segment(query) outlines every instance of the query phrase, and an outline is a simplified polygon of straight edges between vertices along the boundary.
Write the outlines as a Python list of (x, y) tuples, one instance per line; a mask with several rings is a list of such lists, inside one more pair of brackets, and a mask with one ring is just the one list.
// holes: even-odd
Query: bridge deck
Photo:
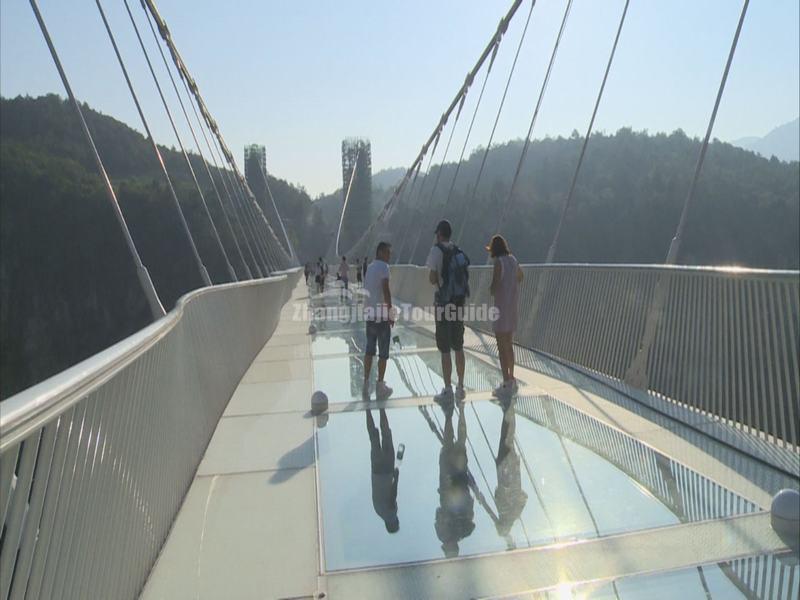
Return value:
[[(635, 402), (595, 380), (521, 348), (517, 375), (523, 384), (517, 402), (514, 441), (522, 457), (511, 480), (528, 500), (505, 536), (499, 534), (504, 502), (500, 497), (501, 461), (494, 455), (498, 431), (508, 412), (491, 400), (490, 390), (499, 374), (487, 335), (468, 331), (468, 398), (455, 414), (468, 426), (471, 512), (475, 531), (462, 537), (462, 556), (443, 551), (439, 501), (442, 484), (441, 438), (430, 432), (453, 416), (431, 401), (437, 382), (437, 359), (429, 324), (398, 324), (387, 378), (396, 391), (390, 401), (364, 403), (359, 397), (361, 325), (322, 323), (316, 336), (307, 335), (308, 322), (296, 318), (310, 305), (337, 304), (330, 296), (310, 299), (302, 280), (282, 312), (280, 325), (243, 378), (218, 425), (166, 543), (143, 592), (142, 598), (298, 598), (324, 593), (332, 598), (381, 597), (500, 597), (574, 582), (601, 580), (722, 562), (736, 572), (735, 558), (776, 552), (785, 548), (769, 527), (768, 505), (772, 494), (787, 482), (781, 474)], [(392, 535), (383, 528), (375, 499), (375, 468), (370, 485), (370, 445), (362, 427), (367, 408), (383, 407), (397, 444), (408, 445), (396, 489), (400, 531)], [(543, 523), (541, 514), (578, 500), (558, 495), (536, 463), (550, 453), (546, 438), (565, 449), (574, 446), (574, 481), (594, 524), (593, 531), (577, 528), (568, 516), (537, 542), (534, 532)], [(603, 496), (592, 481), (592, 468), (604, 469), (640, 487), (642, 507), (668, 508), (673, 521), (616, 531), (602, 522), (613, 517), (614, 489)], [(316, 419), (307, 412), (313, 389), (325, 390), (330, 399), (329, 415)], [(706, 580), (694, 569), (678, 584), (691, 591)], [(397, 548), (411, 548), (412, 556), (398, 559)], [(526, 453), (526, 440), (540, 445)]]

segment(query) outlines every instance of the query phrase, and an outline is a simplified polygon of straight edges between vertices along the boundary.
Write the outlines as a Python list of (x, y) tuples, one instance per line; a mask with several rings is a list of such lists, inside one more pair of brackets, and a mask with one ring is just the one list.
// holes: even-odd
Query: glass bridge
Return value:
[[(190, 597), (365, 598), (797, 598), (800, 582), (797, 557), (770, 528), (769, 503), (779, 489), (796, 486), (796, 478), (684, 423), (652, 409), (595, 378), (538, 353), (518, 348), (520, 391), (513, 400), (498, 402), (489, 391), (501, 381), (495, 354), (481, 330), (467, 331), (466, 400), (447, 406), (432, 401), (443, 382), (430, 322), (396, 323), (385, 380), (395, 391), (389, 400), (362, 399), (364, 323), (326, 319), (317, 308), (359, 305), (358, 294), (342, 302), (337, 292), (313, 296), (300, 281), (273, 334), (247, 370), (219, 422), (142, 595), (145, 599)], [(324, 391), (330, 403), (323, 414), (311, 415), (309, 399), (314, 390)]]

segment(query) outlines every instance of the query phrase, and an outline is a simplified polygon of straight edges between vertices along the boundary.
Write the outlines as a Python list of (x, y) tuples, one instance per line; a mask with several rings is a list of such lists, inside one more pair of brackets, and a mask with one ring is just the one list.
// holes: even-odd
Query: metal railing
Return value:
[(0, 504), (3, 526), (0, 547), (0, 598), (133, 598), (138, 594), (163, 544), (221, 414), (245, 370), (276, 327), (281, 309), (300, 274), (295, 271), (265, 279), (206, 288), (186, 294), (168, 315), (118, 344), (3, 402), (0, 420)]
[[(524, 278), (520, 288), (519, 321), (515, 342), (619, 382), (623, 387), (643, 389), (656, 404), (673, 403), (703, 414), (794, 454), (800, 451), (798, 428), (800, 389), (800, 364), (797, 359), (800, 336), (800, 274), (796, 271), (774, 271), (731, 268), (560, 264), (523, 266)], [(433, 297), (426, 268), (395, 265), (392, 272), (392, 289), (398, 298), (422, 306), (430, 305)], [(470, 267), (471, 304), (492, 303), (488, 291), (491, 275), (491, 266)], [(488, 321), (473, 321), (468, 324), (479, 329), (491, 329)]]

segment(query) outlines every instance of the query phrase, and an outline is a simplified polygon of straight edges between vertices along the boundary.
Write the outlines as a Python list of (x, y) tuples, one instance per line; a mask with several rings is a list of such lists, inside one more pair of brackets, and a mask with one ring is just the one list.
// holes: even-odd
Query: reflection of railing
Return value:
[[(800, 364), (797, 357), (800, 334), (800, 276), (796, 271), (769, 271), (719, 268), (565, 264), (561, 265), (526, 265), (520, 292), (520, 322), (514, 339), (521, 344), (623, 382), (637, 357), (644, 359), (644, 387), (665, 402), (672, 402), (713, 415), (738, 428), (765, 437), (790, 450), (800, 450), (797, 422), (800, 391)], [(425, 307), (431, 303), (432, 293), (426, 268), (411, 266), (393, 267), (393, 287), (396, 297)], [(471, 267), (471, 304), (489, 303), (490, 267)], [(488, 329), (489, 322), (473, 321), (471, 325)], [(644, 339), (648, 322), (653, 330), (652, 339)]]
[(544, 426), (603, 457), (645, 488), (667, 507), (683, 522), (692, 522), (752, 512), (757, 509), (753, 503), (730, 491), (683, 465), (675, 462), (635, 439), (565, 404), (547, 396), (519, 397), (514, 405), (517, 414)]
[(0, 507), (3, 511), (3, 534), (0, 549), (0, 597), (135, 598), (158, 554), (220, 416), (238, 381), (276, 326), (281, 306), (288, 298), (298, 272), (285, 276), (200, 289), (183, 297), (173, 311), (150, 326), (106, 350), (56, 376), (5, 401), (0, 422)]

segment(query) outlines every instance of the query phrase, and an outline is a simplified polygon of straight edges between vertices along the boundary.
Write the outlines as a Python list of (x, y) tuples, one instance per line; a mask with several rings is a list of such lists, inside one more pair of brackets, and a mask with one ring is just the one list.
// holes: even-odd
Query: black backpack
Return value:
[(468, 269), (470, 261), (467, 255), (457, 246), (453, 244), (448, 247), (442, 244), (437, 244), (443, 255), (442, 263), (441, 282), (436, 294), (436, 303), (440, 305), (454, 304), (461, 305), (470, 294)]

